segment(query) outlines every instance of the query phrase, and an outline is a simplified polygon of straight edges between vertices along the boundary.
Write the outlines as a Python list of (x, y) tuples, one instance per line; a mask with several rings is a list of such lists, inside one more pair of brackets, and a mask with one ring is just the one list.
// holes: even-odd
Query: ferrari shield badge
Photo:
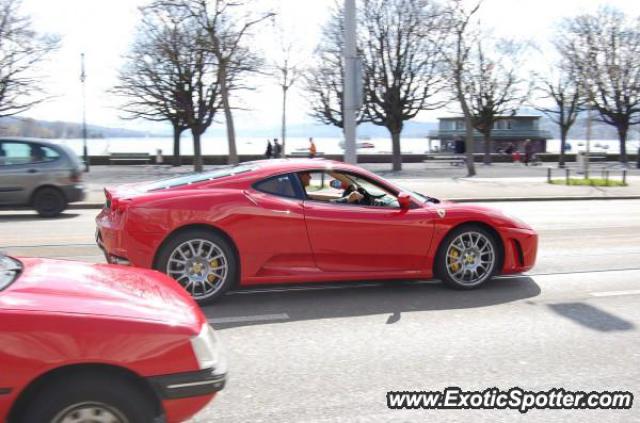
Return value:
[(446, 210), (444, 209), (436, 209), (436, 211), (437, 213), (440, 218), (444, 218), (446, 214)]

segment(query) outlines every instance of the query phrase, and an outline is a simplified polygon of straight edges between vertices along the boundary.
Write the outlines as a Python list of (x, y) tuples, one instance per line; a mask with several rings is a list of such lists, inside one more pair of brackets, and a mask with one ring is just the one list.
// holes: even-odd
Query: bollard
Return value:
[(569, 185), (570, 183), (570, 169), (568, 168), (564, 169), (566, 170), (566, 185)]
[(547, 182), (550, 183), (551, 183), (552, 168), (550, 167), (548, 167), (547, 170)]
[(604, 171), (605, 175), (605, 183), (607, 187), (609, 184), (609, 170), (605, 170), (607, 171)]
[(625, 185), (626, 185), (626, 178), (627, 170), (625, 169), (623, 169), (622, 174), (622, 184)]

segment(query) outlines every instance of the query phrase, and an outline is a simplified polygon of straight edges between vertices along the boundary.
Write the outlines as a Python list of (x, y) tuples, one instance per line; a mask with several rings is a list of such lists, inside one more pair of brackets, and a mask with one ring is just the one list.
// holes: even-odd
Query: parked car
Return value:
[(64, 146), (43, 140), (22, 138), (2, 138), (0, 142), (0, 207), (5, 208), (9, 207), (26, 206), (35, 209), (42, 217), (54, 217), (63, 212), (69, 203), (81, 201), (85, 198), (85, 189), (82, 183), (82, 163), (72, 150)]
[(112, 422), (119, 423), (181, 422), (187, 419), (204, 407), (225, 384), (226, 365), (216, 335), (197, 305), (176, 282), (158, 272), (111, 265), (0, 256), (0, 421), (18, 423)]
[(123, 185), (105, 190), (106, 204), (96, 219), (97, 227), (96, 239), (109, 262), (159, 270), (174, 278), (200, 303), (210, 302), (232, 287), (291, 282), (439, 278), (451, 286), (466, 289), (478, 287), (495, 274), (510, 274), (526, 271), (534, 265), (537, 248), (537, 234), (527, 224), (493, 209), (444, 201), (407, 191), (362, 168), (338, 162), (318, 159), (290, 159), (252, 162), (201, 173), (153, 182)]

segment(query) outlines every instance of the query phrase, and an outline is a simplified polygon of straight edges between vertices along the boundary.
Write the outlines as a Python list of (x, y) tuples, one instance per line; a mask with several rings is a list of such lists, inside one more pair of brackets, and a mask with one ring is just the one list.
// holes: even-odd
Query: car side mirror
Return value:
[(411, 197), (408, 193), (402, 192), (397, 197), (399, 205), (401, 209), (409, 209), (411, 204)]

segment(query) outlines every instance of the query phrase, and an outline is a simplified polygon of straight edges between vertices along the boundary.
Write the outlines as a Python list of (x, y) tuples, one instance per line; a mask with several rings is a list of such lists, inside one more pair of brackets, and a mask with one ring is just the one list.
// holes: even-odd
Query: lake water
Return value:
[[(159, 137), (155, 138), (121, 138), (87, 139), (89, 156), (106, 155), (116, 152), (137, 152), (155, 154), (157, 149), (161, 149), (164, 155), (172, 155), (173, 141), (170, 137)], [(225, 138), (217, 137), (204, 137), (201, 142), (203, 155), (228, 155), (228, 145)], [(266, 139), (239, 137), (237, 141), (238, 154), (263, 154), (266, 147)], [(373, 144), (374, 148), (358, 149), (359, 154), (391, 154), (391, 138), (372, 138), (359, 140)], [(427, 140), (423, 138), (404, 138), (401, 142), (402, 152), (408, 154), (422, 154), (428, 151), (429, 145)], [(341, 138), (314, 138), (318, 151), (327, 154), (342, 154), (343, 150), (340, 146)], [(615, 140), (591, 140), (591, 152), (598, 152), (619, 153), (619, 142)], [(308, 138), (294, 138), (287, 138), (287, 154), (297, 150), (305, 152), (308, 147)], [(79, 155), (82, 155), (82, 139), (61, 139), (52, 141), (69, 146)], [(193, 145), (190, 137), (184, 136), (181, 141), (181, 153), (186, 156), (193, 155)], [(571, 148), (570, 153), (586, 150), (586, 142), (582, 140), (570, 140)], [(560, 148), (560, 140), (556, 139), (547, 140), (547, 152), (558, 153)], [(636, 153), (640, 145), (640, 140), (628, 140), (627, 145), (627, 153)], [(439, 142), (433, 141), (431, 146), (437, 146)]]

